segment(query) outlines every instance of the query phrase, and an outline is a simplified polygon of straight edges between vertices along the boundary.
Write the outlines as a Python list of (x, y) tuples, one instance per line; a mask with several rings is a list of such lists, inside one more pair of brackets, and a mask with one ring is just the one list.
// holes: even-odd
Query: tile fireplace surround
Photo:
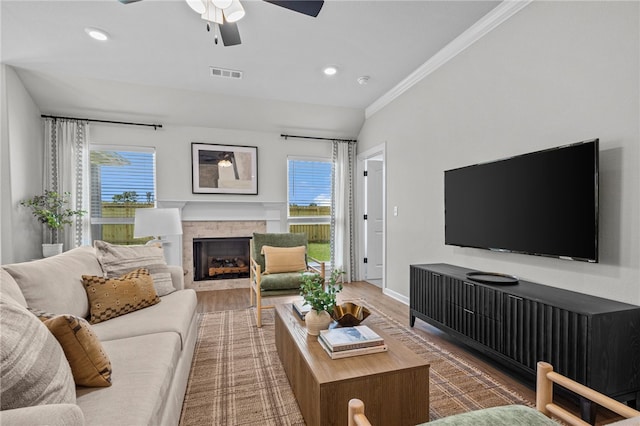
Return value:
[(200, 238), (251, 237), (254, 232), (286, 232), (286, 203), (205, 201), (190, 201), (186, 202), (164, 201), (158, 203), (158, 207), (176, 207), (180, 209), (182, 218), (183, 236), (168, 237), (169, 244), (165, 245), (165, 255), (169, 264), (182, 264), (186, 272), (185, 277), (185, 288), (192, 288), (197, 291), (210, 290), (219, 290), (235, 288), (249, 288), (249, 278), (238, 279), (194, 281), (193, 260), (193, 238)]
[(185, 277), (185, 287), (197, 290), (214, 290), (234, 288), (249, 288), (249, 279), (245, 278), (237, 279), (213, 280), (193, 281), (193, 238), (251, 237), (254, 232), (266, 232), (266, 221), (183, 221), (183, 241), (182, 245), (183, 261), (183, 265), (188, 271)]

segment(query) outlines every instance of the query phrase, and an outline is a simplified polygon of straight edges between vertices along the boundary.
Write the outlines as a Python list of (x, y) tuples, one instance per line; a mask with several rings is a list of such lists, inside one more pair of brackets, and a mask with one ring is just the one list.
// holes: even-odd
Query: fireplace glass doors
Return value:
[(193, 242), (194, 276), (194, 281), (213, 280), (245, 278), (249, 278), (249, 263), (250, 237), (232, 237), (230, 238), (194, 238)]

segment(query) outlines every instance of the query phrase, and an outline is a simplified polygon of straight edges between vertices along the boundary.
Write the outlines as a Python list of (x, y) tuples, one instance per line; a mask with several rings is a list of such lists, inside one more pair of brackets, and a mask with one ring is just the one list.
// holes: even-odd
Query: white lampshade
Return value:
[(147, 237), (151, 236), (155, 237), (171, 235), (183, 235), (180, 217), (180, 213), (178, 208), (140, 208), (135, 210), (134, 233), (134, 238)]
[(227, 21), (232, 23), (237, 21), (241, 19), (245, 16), (245, 11), (239, 0), (233, 0), (230, 6), (223, 10), (225, 17)]

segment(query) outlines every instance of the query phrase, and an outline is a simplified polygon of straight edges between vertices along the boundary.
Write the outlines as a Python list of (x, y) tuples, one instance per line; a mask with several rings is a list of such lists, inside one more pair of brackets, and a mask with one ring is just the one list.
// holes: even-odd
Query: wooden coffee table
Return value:
[(308, 335), (304, 322), (294, 312), (291, 304), (275, 306), (275, 338), (277, 350), (307, 426), (348, 425), (347, 413), (348, 401), (352, 398), (361, 399), (366, 404), (368, 420), (374, 425), (415, 425), (429, 420), (429, 364), (398, 341), (381, 331), (371, 327), (384, 338), (389, 350), (385, 352), (332, 360), (317, 341), (317, 337)]

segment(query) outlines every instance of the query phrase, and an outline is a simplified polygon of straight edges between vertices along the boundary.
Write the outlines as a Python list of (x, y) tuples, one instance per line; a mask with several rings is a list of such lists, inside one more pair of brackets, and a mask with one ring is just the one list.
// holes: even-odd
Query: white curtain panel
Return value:
[(333, 141), (333, 178), (332, 182), (333, 198), (331, 225), (332, 232), (331, 245), (331, 260), (333, 269), (339, 269), (345, 272), (343, 277), (345, 282), (351, 282), (355, 272), (354, 237), (355, 216), (354, 207), (355, 144), (347, 142)]
[[(56, 236), (58, 242), (64, 243), (64, 251), (78, 246), (91, 244), (90, 225), (90, 159), (88, 137), (89, 127), (88, 123), (75, 120), (53, 119), (46, 119), (45, 124), (45, 169), (43, 186), (46, 189), (60, 193), (70, 192), (70, 208), (77, 210), (83, 210), (87, 212), (82, 218), (74, 217), (73, 225), (67, 225), (61, 235)], [(46, 232), (45, 242), (50, 240), (49, 232)]]

